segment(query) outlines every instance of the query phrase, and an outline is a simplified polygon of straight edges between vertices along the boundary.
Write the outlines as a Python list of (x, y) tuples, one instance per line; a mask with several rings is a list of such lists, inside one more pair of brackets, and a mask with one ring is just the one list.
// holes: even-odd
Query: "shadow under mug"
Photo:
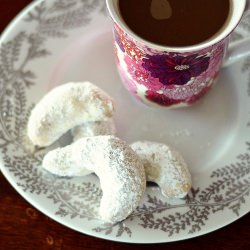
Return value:
[(250, 55), (250, 38), (244, 39), (232, 44), (228, 47), (230, 35), (239, 23), (244, 14), (248, 14), (250, 7), (250, 0), (230, 0), (230, 12), (228, 20), (221, 30), (209, 39), (203, 42), (192, 46), (180, 47), (168, 47), (155, 44), (141, 38), (128, 28), (121, 16), (119, 12), (119, 0), (106, 0), (107, 6), (114, 23), (114, 35), (116, 60), (119, 74), (126, 88), (138, 99), (147, 105), (170, 108), (188, 106), (194, 104), (205, 95), (211, 88), (215, 82), (222, 67), (230, 65), (246, 56)]

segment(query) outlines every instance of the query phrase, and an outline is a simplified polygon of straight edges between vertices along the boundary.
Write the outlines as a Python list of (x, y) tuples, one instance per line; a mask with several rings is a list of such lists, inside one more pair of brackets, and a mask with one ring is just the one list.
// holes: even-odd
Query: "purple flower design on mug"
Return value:
[(188, 99), (183, 96), (182, 98), (178, 98), (182, 96), (175, 96), (169, 97), (164, 94), (159, 93), (151, 90), (146, 91), (146, 97), (148, 100), (158, 104), (158, 105), (163, 106), (169, 106), (180, 103), (188, 103), (189, 105), (193, 104), (203, 96), (210, 90), (211, 86), (212, 85), (202, 88), (200, 91), (189, 98)]
[(140, 65), (142, 64), (137, 63), (128, 56), (124, 56), (124, 61), (128, 67), (127, 68), (128, 73), (129, 73), (133, 80), (135, 82), (138, 84), (143, 85), (147, 88), (151, 90), (155, 90), (156, 91), (161, 90), (161, 89), (164, 85), (158, 81), (158, 79), (152, 77), (149, 71), (148, 71)]
[(176, 55), (176, 56), (169, 54), (170, 55), (165, 55), (159, 54), (161, 55), (148, 55), (143, 60), (142, 66), (151, 73), (151, 77), (158, 78), (160, 82), (164, 85), (184, 85), (190, 81), (192, 77), (196, 77), (207, 70), (209, 65), (210, 58), (206, 55), (199, 56), (198, 54), (190, 55), (186, 56)]
[(177, 104), (181, 101), (180, 100), (176, 100), (169, 98), (162, 94), (160, 94), (154, 91), (150, 90), (146, 91), (146, 98), (151, 101), (158, 104), (158, 105), (165, 106), (170, 106), (176, 104)]

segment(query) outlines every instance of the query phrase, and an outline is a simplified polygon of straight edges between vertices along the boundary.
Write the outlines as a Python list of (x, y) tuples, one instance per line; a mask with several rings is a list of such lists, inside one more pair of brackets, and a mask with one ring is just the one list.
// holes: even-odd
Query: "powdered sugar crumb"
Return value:
[(192, 134), (189, 129), (181, 129), (183, 130), (176, 131), (172, 133), (171, 132), (171, 136), (175, 137), (176, 135), (176, 137), (183, 136), (192, 136)]

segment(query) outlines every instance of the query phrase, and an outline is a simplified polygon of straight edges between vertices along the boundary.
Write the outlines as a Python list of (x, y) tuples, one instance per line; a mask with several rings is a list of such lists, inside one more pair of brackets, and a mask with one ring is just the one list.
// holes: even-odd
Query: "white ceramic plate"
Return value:
[[(248, 212), (250, 208), (250, 94), (250, 59), (238, 63), (222, 72), (217, 85), (199, 104), (190, 108), (175, 110), (159, 110), (146, 107), (134, 100), (123, 87), (117, 73), (114, 61), (111, 26), (111, 22), (106, 13), (104, 0), (74, 0), (70, 1), (56, 0), (46, 0), (33, 3), (16, 18), (1, 37), (0, 70), (0, 163), (1, 171), (20, 194), (40, 211), (66, 226), (86, 234), (115, 241), (145, 243), (177, 241), (205, 234), (233, 222)], [(41, 169), (41, 161), (44, 153), (52, 148), (69, 142), (70, 137), (64, 137), (51, 147), (31, 154), (25, 142), (25, 127), (31, 108), (52, 87), (70, 81), (86, 81), (91, 81), (111, 94), (116, 99), (116, 110), (115, 119), (119, 136), (128, 142), (145, 139), (168, 143), (181, 152), (189, 165), (193, 176), (193, 188), (186, 199), (171, 201), (165, 199), (156, 187), (148, 187), (143, 201), (134, 213), (124, 222), (111, 225), (95, 219), (101, 194), (97, 177), (92, 175), (82, 178), (58, 178), (47, 173)], [(237, 39), (250, 33), (250, 20), (245, 19), (234, 34), (232, 39)]]

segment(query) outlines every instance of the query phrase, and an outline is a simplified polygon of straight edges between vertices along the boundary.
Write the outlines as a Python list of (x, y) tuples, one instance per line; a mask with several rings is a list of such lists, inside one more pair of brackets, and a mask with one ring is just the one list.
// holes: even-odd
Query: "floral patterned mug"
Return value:
[(223, 66), (227, 66), (244, 57), (250, 55), (250, 39), (246, 39), (234, 44), (228, 48), (230, 35), (243, 16), (250, 9), (250, 0), (231, 0), (231, 14), (226, 26), (217, 34), (210, 39), (196, 45), (183, 47), (168, 47), (155, 44), (145, 40), (138, 36), (129, 29), (124, 22), (119, 13), (119, 0), (106, 0), (109, 12), (114, 22), (115, 53), (118, 70), (122, 80), (127, 89), (138, 99), (147, 104), (156, 106), (171, 107), (179, 107), (188, 106), (194, 103), (202, 97), (211, 89), (217, 78), (220, 70)]

